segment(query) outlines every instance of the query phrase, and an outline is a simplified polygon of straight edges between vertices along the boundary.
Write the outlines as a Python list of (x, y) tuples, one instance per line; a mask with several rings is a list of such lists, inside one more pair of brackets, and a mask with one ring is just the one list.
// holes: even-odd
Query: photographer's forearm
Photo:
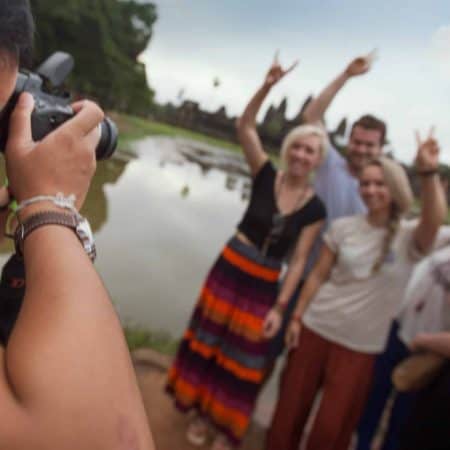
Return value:
[(349, 77), (345, 71), (344, 71), (325, 88), (317, 97), (312, 99), (305, 109), (302, 116), (304, 121), (307, 123), (315, 123), (323, 120), (325, 113), (332, 102), (336, 95), (344, 85), (348, 81)]
[[(141, 450), (153, 448), (144, 410), (120, 324), (105, 288), (73, 231), (61, 226), (43, 226), (31, 233), (25, 241), (24, 249), (27, 283), (26, 293), (22, 309), (6, 350), (6, 368), (12, 388), (21, 404), (45, 424), (51, 423), (54, 430), (79, 435), (84, 448), (120, 448), (117, 443), (125, 437), (136, 444), (133, 448)], [(67, 422), (71, 416), (79, 418), (69, 427)], [(71, 441), (67, 436), (61, 436), (61, 442)]]

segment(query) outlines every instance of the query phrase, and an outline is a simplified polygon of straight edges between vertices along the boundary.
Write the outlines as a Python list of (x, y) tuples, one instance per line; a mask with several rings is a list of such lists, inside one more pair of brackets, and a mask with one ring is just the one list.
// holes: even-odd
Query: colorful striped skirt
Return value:
[(232, 238), (225, 247), (210, 272), (202, 288), (198, 302), (181, 343), (174, 363), (169, 372), (167, 390), (174, 396), (176, 407), (185, 412), (194, 409), (218, 430), (226, 435), (232, 444), (239, 445), (248, 427), (258, 393), (270, 363), (268, 350), (269, 342), (262, 337), (262, 329), (264, 318), (276, 300), (279, 274), (281, 265), (279, 261), (261, 255), (257, 249)]

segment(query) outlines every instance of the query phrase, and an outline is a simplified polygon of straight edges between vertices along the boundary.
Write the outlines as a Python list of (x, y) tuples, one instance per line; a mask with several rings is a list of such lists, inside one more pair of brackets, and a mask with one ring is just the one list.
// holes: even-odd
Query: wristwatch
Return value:
[(82, 244), (84, 249), (93, 262), (96, 257), (96, 249), (92, 231), (86, 218), (78, 214), (71, 213), (71, 214), (54, 211), (43, 211), (30, 216), (23, 223), (19, 223), (14, 234), (15, 250), (18, 255), (23, 255), (23, 243), (26, 237), (32, 232), (38, 228), (45, 225), (58, 225), (65, 226), (73, 230)]

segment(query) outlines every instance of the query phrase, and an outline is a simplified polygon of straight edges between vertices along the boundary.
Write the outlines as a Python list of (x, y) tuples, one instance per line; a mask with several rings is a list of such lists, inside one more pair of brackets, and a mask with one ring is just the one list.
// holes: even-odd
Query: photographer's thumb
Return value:
[(24, 153), (32, 149), (34, 144), (33, 142), (31, 126), (31, 115), (34, 108), (34, 100), (32, 95), (26, 92), (21, 94), (14, 110), (11, 115), (9, 126), (9, 135), (6, 150), (7, 157), (12, 155), (8, 152), (13, 151), (16, 155), (19, 153)]

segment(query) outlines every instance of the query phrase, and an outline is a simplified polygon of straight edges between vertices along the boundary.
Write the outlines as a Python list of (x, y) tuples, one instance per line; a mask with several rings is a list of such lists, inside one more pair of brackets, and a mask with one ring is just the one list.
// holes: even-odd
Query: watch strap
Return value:
[(16, 252), (21, 256), (23, 253), (23, 243), (26, 237), (35, 230), (44, 225), (58, 225), (67, 227), (75, 231), (78, 225), (79, 221), (78, 217), (74, 214), (63, 213), (56, 211), (43, 211), (30, 216), (23, 223), (19, 223), (14, 234), (14, 239)]

